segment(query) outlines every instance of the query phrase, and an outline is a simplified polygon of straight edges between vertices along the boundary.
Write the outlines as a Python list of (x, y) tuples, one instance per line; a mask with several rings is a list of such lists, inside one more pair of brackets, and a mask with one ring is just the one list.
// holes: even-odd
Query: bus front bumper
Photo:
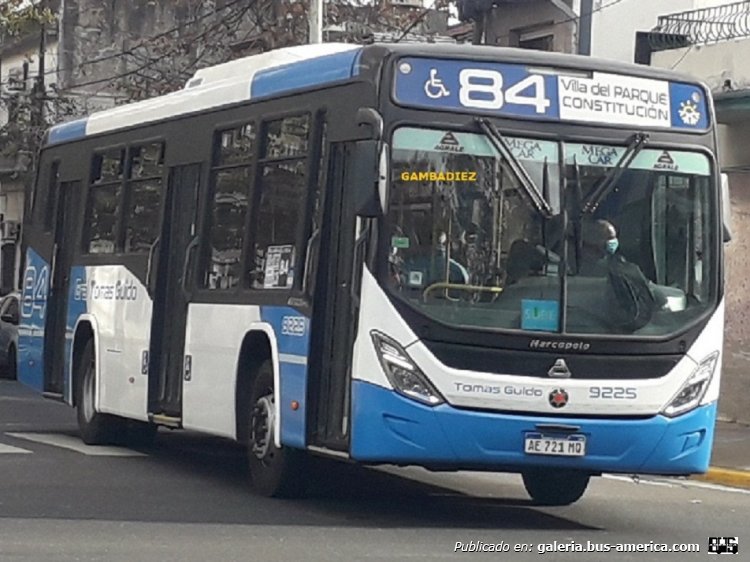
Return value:
[[(716, 403), (704, 406), (676, 418), (658, 415), (644, 419), (559, 418), (540, 415), (515, 415), (459, 409), (446, 404), (430, 407), (406, 398), (391, 390), (355, 379), (352, 389), (352, 414), (351, 457), (362, 462), (425, 466), (436, 469), (467, 469), (509, 471), (519, 471), (526, 467), (537, 466), (579, 469), (592, 472), (685, 475), (705, 472), (708, 468), (713, 440)], [(586, 435), (586, 455), (581, 457), (567, 457), (526, 454), (523, 449), (526, 433), (539, 433), (536, 424), (563, 424), (581, 428), (574, 433)]]

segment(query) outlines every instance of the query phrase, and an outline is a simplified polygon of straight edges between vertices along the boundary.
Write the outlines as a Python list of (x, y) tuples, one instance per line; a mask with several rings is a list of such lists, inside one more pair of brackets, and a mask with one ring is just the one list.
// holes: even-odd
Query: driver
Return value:
[[(604, 276), (609, 272), (608, 259), (616, 254), (619, 247), (619, 240), (617, 236), (617, 230), (611, 222), (602, 219), (593, 221), (585, 221), (582, 225), (582, 247), (581, 262), (578, 274), (584, 276)], [(624, 260), (623, 256), (617, 256)]]
[(616, 228), (607, 220), (585, 221), (582, 225), (583, 242), (582, 259), (579, 274), (585, 276), (606, 276), (608, 280), (608, 289), (614, 306), (609, 313), (608, 320), (613, 329), (627, 333), (640, 329), (648, 323), (659, 306), (647, 278), (636, 264), (628, 262), (622, 254), (618, 253), (619, 241)]

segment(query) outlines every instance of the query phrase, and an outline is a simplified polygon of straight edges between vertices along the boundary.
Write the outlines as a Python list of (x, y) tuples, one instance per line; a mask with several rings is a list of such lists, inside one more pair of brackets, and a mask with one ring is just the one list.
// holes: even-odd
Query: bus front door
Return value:
[(349, 181), (346, 164), (349, 146), (345, 143), (332, 144), (324, 203), (317, 273), (314, 292), (310, 368), (310, 396), (312, 407), (308, 439), (311, 445), (344, 452), (348, 449), (351, 378), (351, 363), (358, 309), (355, 295), (358, 289), (358, 274), (361, 269), (360, 245), (355, 239), (356, 218), (351, 199), (352, 190), (344, 189)]
[(148, 411), (153, 420), (166, 425), (179, 426), (181, 422), (185, 337), (188, 303), (190, 299), (190, 267), (194, 260), (196, 247), (197, 212), (201, 167), (199, 163), (171, 168), (165, 202), (161, 236), (152, 249), (148, 279), (154, 299), (154, 303), (148, 361)]
[(78, 315), (85, 312), (85, 302), (76, 294), (74, 299), (70, 300), (71, 268), (75, 249), (74, 230), (71, 226), (71, 220), (75, 220), (75, 213), (78, 208), (81, 189), (81, 181), (59, 183), (55, 211), (54, 242), (45, 330), (44, 365), (44, 392), (50, 396), (61, 396), (65, 392), (72, 401), (73, 388), (64, 388), (66, 360), (70, 355), (70, 345), (73, 339), (67, 335), (72, 335)]

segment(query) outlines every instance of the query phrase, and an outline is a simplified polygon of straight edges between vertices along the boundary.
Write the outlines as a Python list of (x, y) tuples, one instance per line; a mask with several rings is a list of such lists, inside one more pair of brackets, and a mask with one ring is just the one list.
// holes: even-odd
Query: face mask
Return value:
[(609, 240), (608, 239), (606, 249), (609, 254), (614, 254), (617, 250), (619, 246), (619, 240), (616, 238), (614, 238)]

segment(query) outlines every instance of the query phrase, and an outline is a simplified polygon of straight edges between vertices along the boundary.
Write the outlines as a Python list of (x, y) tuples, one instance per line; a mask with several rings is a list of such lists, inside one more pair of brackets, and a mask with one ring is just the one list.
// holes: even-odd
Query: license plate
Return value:
[(525, 435), (525, 453), (535, 455), (566, 456), (585, 456), (586, 452), (586, 437), (583, 435), (570, 435), (563, 437), (554, 437), (531, 433)]

